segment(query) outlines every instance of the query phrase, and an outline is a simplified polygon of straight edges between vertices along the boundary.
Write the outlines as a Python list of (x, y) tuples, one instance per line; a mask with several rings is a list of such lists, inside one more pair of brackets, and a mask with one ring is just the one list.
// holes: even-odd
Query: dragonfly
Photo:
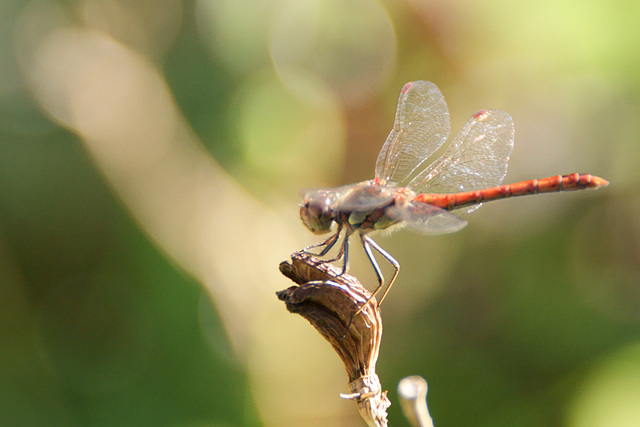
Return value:
[[(449, 112), (443, 96), (434, 83), (423, 81), (414, 81), (406, 84), (400, 91), (394, 124), (377, 158), (374, 179), (337, 188), (306, 191), (300, 209), (300, 218), (308, 230), (317, 235), (330, 233), (335, 222), (336, 229), (325, 241), (307, 247), (303, 251), (324, 258), (343, 236), (337, 256), (324, 262), (343, 261), (342, 274), (347, 272), (350, 236), (357, 234), (377, 277), (378, 285), (367, 303), (384, 288), (378, 304), (382, 303), (399, 273), (400, 264), (368, 235), (374, 231), (395, 229), (404, 227), (429, 235), (457, 232), (468, 224), (460, 215), (474, 212), (485, 202), (518, 196), (604, 187), (609, 182), (594, 175), (576, 173), (501, 185), (506, 173), (514, 142), (514, 127), (512, 118), (508, 113), (498, 110), (480, 110), (469, 119), (441, 156), (424, 167), (425, 162), (446, 142), (450, 132)], [(387, 285), (372, 250), (377, 252), (393, 266), (394, 271)]]

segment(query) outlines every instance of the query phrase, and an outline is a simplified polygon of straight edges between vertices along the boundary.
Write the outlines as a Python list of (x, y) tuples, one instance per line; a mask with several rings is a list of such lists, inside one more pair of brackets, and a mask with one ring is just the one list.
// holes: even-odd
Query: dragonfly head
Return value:
[(335, 199), (335, 195), (332, 191), (324, 190), (318, 190), (306, 194), (300, 208), (300, 216), (303, 223), (313, 234), (324, 234), (330, 231), (333, 220), (332, 206)]

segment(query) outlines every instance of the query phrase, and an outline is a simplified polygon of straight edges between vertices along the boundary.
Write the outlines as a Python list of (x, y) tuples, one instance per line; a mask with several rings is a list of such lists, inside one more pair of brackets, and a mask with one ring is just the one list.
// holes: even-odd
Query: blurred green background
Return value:
[[(0, 0), (0, 425), (343, 426), (362, 425), (354, 404), (337, 397), (347, 391), (346, 377), (336, 355), (303, 319), (289, 315), (273, 293), (290, 285), (276, 268), (293, 251), (319, 240), (304, 229), (298, 217), (299, 189), (340, 185), (372, 178), (376, 155), (392, 125), (398, 90), (409, 80), (435, 81), (449, 103), (454, 134), (477, 109), (498, 107), (514, 116), (516, 141), (506, 182), (577, 172), (595, 174), (611, 181), (607, 189), (493, 202), (467, 218), (470, 226), (453, 235), (426, 237), (403, 232), (375, 239), (401, 262), (402, 271), (383, 307), (385, 330), (377, 371), (392, 400), (391, 425), (405, 425), (394, 388), (402, 377), (418, 373), (429, 381), (429, 406), (436, 426), (640, 426), (640, 49), (640, 3), (621, 1), (513, 1), (239, 0)], [(353, 272), (371, 286), (376, 281), (359, 247), (352, 245)]]

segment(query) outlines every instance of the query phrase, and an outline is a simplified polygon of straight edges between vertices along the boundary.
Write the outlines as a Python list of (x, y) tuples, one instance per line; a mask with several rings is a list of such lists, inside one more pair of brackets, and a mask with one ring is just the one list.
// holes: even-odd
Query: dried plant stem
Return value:
[(405, 416), (414, 427), (433, 427), (433, 422), (428, 410), (426, 399), (428, 386), (426, 381), (421, 376), (410, 376), (401, 380), (398, 386), (398, 394), (400, 398), (400, 402)]
[(341, 270), (310, 255), (298, 252), (293, 254), (291, 263), (283, 262), (280, 266), (281, 272), (299, 285), (291, 287), (277, 293), (278, 298), (286, 303), (287, 308), (290, 312), (299, 314), (306, 318), (331, 345), (343, 361), (348, 377), (350, 393), (341, 396), (356, 401), (361, 416), (369, 426), (387, 426), (387, 415), (386, 411), (390, 404), (385, 391), (383, 391), (375, 369), (382, 333), (382, 320), (375, 299), (366, 304), (371, 295), (358, 281), (355, 277), (343, 274)]

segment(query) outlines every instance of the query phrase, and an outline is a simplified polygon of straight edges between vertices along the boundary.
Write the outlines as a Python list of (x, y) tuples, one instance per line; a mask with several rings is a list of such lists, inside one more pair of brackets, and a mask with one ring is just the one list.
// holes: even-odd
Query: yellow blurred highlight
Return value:
[(168, 90), (158, 75), (154, 74), (150, 64), (141, 61), (140, 57), (101, 34), (78, 29), (66, 28), (55, 32), (43, 40), (34, 56), (35, 67), (30, 72), (34, 81), (45, 82), (39, 89), (38, 95), (50, 114), (62, 124), (73, 128), (93, 143), (93, 148), (101, 151), (101, 157), (113, 166), (124, 167), (138, 173), (144, 173), (147, 165), (151, 166), (165, 155), (175, 135), (177, 122), (173, 104), (167, 102)]
[(79, 6), (80, 15), (87, 25), (107, 34), (111, 37), (147, 54), (154, 57), (158, 57), (168, 49), (175, 39), (179, 32), (182, 19), (182, 3), (178, 0), (145, 0), (139, 1), (117, 0), (83, 0)]
[(609, 356), (600, 361), (587, 375), (572, 403), (568, 409), (569, 413), (568, 422), (569, 427), (637, 427), (640, 414), (640, 342), (636, 342), (618, 350), (615, 354)]

